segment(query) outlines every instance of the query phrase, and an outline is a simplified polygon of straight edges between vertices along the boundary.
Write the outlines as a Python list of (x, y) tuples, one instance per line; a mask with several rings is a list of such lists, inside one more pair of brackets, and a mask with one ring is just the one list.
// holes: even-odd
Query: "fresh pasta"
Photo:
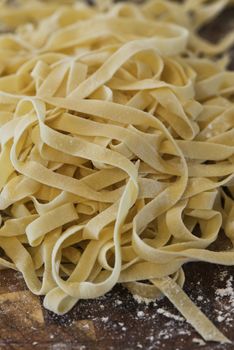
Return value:
[[(192, 302), (182, 289), (185, 278), (182, 266), (189, 261), (201, 261), (234, 266), (234, 101), (234, 73), (225, 69), (229, 61), (226, 51), (234, 42), (233, 31), (216, 44), (208, 43), (197, 34), (200, 27), (211, 20), (228, 4), (227, 0), (209, 2), (204, 0), (188, 0), (182, 3), (158, 0), (150, 0), (138, 5), (129, 2), (114, 4), (110, 1), (100, 1), (93, 7), (80, 2), (45, 2), (24, 0), (13, 7), (3, 1), (0, 5), (1, 28), (8, 31), (0, 36), (0, 225), (1, 269), (10, 268), (21, 272), (29, 289), (37, 295), (45, 295), (44, 306), (58, 314), (66, 314), (80, 299), (95, 298), (107, 293), (116, 283), (121, 283), (134, 293), (147, 298), (158, 298), (165, 294), (206, 341), (230, 342)], [(231, 243), (226, 250), (213, 249), (209, 246), (219, 238), (221, 228)]]

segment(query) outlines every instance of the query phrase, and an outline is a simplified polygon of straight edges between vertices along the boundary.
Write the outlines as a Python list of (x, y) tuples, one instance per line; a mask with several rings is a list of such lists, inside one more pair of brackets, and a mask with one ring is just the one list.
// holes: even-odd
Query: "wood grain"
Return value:
[[(197, 342), (201, 337), (181, 317), (175, 308), (166, 299), (146, 305), (137, 303), (129, 292), (121, 286), (116, 286), (109, 294), (95, 300), (81, 300), (71, 312), (64, 316), (58, 316), (44, 309), (41, 304), (42, 299), (33, 295), (27, 290), (20, 273), (8, 270), (1, 273), (0, 284), (0, 349), (24, 349), (28, 350), (33, 348), (42, 350), (47, 349), (66, 350), (75, 349), (85, 350), (98, 349), (102, 350), (129, 349), (141, 349), (194, 350), (200, 348)], [(227, 279), (234, 275), (234, 267), (227, 267), (202, 263), (192, 263), (185, 265), (186, 281), (185, 289), (188, 294), (205, 313), (230, 339), (234, 341), (233, 323), (234, 319), (234, 309), (228, 296), (217, 298), (216, 291), (221, 288), (225, 288)], [(233, 344), (227, 345), (222, 345), (214, 343), (208, 343), (200, 347), (204, 350), (229, 350), (234, 349)], [(227, 318), (218, 322), (220, 314)], [(164, 309), (164, 315), (158, 312)]]
[[(216, 290), (225, 287), (228, 279), (234, 288), (234, 282), (230, 280), (230, 276), (234, 276), (234, 267), (228, 267), (199, 263), (190, 263), (185, 266), (186, 279), (185, 290), (191, 298), (218, 327), (226, 335), (232, 340), (233, 344), (223, 345), (212, 343), (202, 343), (200, 337), (181, 317), (173, 306), (166, 299), (146, 305), (137, 303), (127, 290), (120, 286), (116, 286), (110, 293), (96, 300), (81, 300), (72, 311), (62, 317), (49, 312), (42, 307), (42, 298), (33, 295), (27, 289), (20, 273), (8, 270), (0, 272), (0, 350), (29, 350), (33, 349), (44, 350), (94, 350), (119, 350), (141, 349), (148, 350), (195, 350), (199, 349), (206, 350), (234, 350), (234, 302), (229, 296), (217, 297)], [(214, 41), (218, 40), (227, 32), (234, 29), (234, 7), (225, 11), (211, 24), (205, 27), (201, 32), (203, 36)], [(234, 50), (231, 50), (233, 58), (230, 68), (234, 69)]]

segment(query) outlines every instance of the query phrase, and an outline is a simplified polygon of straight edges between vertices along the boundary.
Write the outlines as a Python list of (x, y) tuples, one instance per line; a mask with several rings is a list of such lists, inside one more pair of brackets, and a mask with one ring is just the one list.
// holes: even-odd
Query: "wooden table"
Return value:
[[(139, 304), (124, 287), (118, 286), (105, 296), (95, 300), (81, 300), (72, 311), (62, 317), (49, 312), (42, 307), (40, 298), (33, 295), (28, 291), (20, 274), (9, 270), (1, 272), (0, 285), (0, 350), (14, 349), (19, 350), (44, 349), (57, 350), (119, 350), (135, 349), (154, 350), (193, 350), (201, 348), (203, 350), (229, 350), (234, 349), (234, 344), (222, 345), (214, 343), (203, 343), (200, 336), (183, 319), (172, 305), (166, 299), (150, 304)], [(185, 268), (187, 278), (185, 288), (188, 294), (205, 313), (230, 339), (234, 341), (234, 308), (231, 304), (230, 296), (222, 297), (216, 294), (218, 289), (226, 287), (226, 282), (234, 272), (234, 267), (226, 267), (201, 263), (190, 263)], [(200, 346), (199, 342), (206, 345)]]
[[(234, 287), (234, 281), (231, 281), (230, 276), (234, 276), (234, 267), (226, 267), (201, 263), (191, 263), (185, 266), (186, 278), (185, 290), (188, 294), (212, 321), (232, 340), (233, 344), (223, 345), (212, 343), (203, 343), (201, 338), (183, 319), (172, 305), (166, 299), (148, 304), (139, 304), (122, 286), (117, 286), (109, 293), (103, 297), (95, 300), (80, 301), (73, 310), (62, 318), (44, 309), (41, 304), (42, 299), (33, 295), (28, 291), (20, 274), (9, 270), (0, 272), (0, 350), (14, 349), (19, 350), (44, 349), (57, 350), (119, 350), (135, 349), (154, 350), (193, 350), (197, 349), (208, 350), (229, 350), (234, 349), (234, 300), (230, 294), (221, 298), (222, 291), (218, 290), (228, 286)], [(234, 8), (227, 10), (214, 22), (202, 30), (202, 34), (206, 37), (217, 40), (228, 31), (234, 29)], [(230, 67), (234, 70), (234, 59)], [(234, 51), (231, 52), (234, 58)]]

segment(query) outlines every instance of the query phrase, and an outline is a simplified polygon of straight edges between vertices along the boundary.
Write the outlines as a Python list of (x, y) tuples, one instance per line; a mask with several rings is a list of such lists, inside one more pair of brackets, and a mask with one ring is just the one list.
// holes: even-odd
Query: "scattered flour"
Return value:
[(89, 328), (89, 324), (87, 323), (85, 324), (83, 324), (82, 327), (84, 329), (88, 329)]
[(153, 302), (155, 302), (155, 300), (142, 297), (138, 295), (133, 295), (134, 300), (138, 302), (139, 304), (143, 303), (147, 305)]
[(149, 336), (145, 338), (149, 340), (152, 342), (154, 341), (154, 336)]
[(138, 317), (144, 317), (144, 315), (145, 315), (143, 311), (138, 311), (137, 314)]
[[(233, 324), (234, 316), (234, 281), (232, 276), (230, 276), (228, 280), (226, 282), (226, 287), (217, 289), (215, 293), (216, 295), (216, 302), (217, 302), (219, 306), (219, 310), (216, 311), (218, 314), (217, 318), (216, 318), (218, 322), (222, 322), (225, 320), (226, 325), (230, 325)], [(224, 280), (225, 276), (225, 275), (221, 276)], [(224, 299), (226, 300), (225, 304), (223, 303)]]
[(225, 317), (220, 315), (218, 315), (217, 320), (219, 322), (223, 322), (225, 319)]
[(219, 275), (221, 281), (224, 281), (225, 277), (227, 277), (228, 272), (226, 271), (222, 271)]
[(191, 335), (191, 331), (190, 331), (187, 329), (179, 329), (178, 332), (179, 335), (186, 335), (190, 336)]
[(160, 337), (158, 338), (169, 339), (170, 338), (169, 333), (167, 329), (164, 329), (160, 331), (158, 335)]
[(137, 344), (137, 348), (141, 348), (142, 350), (143, 346), (143, 345), (138, 342)]
[(230, 276), (226, 283), (226, 288), (218, 289), (216, 291), (216, 295), (220, 297), (224, 297), (227, 296), (231, 299), (230, 300), (232, 307), (234, 307), (234, 290), (232, 284), (233, 286), (233, 278), (234, 277)]
[(171, 318), (177, 321), (185, 322), (184, 321), (186, 320), (183, 317), (173, 314), (166, 310), (162, 308), (158, 308), (157, 311), (157, 313), (161, 314), (166, 317), (169, 318)]

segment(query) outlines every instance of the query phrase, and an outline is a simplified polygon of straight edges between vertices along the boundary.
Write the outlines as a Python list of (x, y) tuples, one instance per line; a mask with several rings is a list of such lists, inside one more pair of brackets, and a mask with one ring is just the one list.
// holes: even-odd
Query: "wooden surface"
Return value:
[[(1, 272), (0, 285), (0, 349), (31, 350), (32, 348), (43, 350), (47, 349), (52, 350), (121, 350), (133, 349), (156, 350), (193, 350), (197, 349), (208, 350), (229, 350), (234, 349), (234, 343), (229, 345), (222, 345), (214, 343), (199, 345), (201, 338), (183, 319), (172, 305), (164, 299), (156, 303), (140, 304), (123, 288), (119, 286), (105, 296), (95, 300), (81, 300), (70, 313), (62, 317), (47, 311), (41, 306), (40, 298), (33, 295), (28, 291), (20, 274), (9, 270)], [(221, 297), (216, 292), (226, 287), (227, 282), (234, 273), (234, 267), (225, 267), (201, 263), (190, 263), (185, 268), (187, 279), (185, 289), (188, 294), (205, 313), (230, 339), (234, 342), (234, 311), (233, 298), (228, 295)]]
[[(133, 349), (156, 350), (193, 350), (197, 349), (210, 350), (234, 350), (234, 298), (231, 292), (234, 287), (234, 282), (230, 276), (234, 276), (234, 267), (226, 267), (200, 263), (191, 263), (185, 266), (186, 278), (185, 290), (188, 294), (205, 313), (233, 343), (228, 345), (222, 345), (214, 343), (203, 343), (200, 336), (187, 324), (172, 305), (166, 299), (148, 304), (139, 304), (123, 287), (118, 286), (105, 296), (96, 300), (80, 301), (70, 313), (62, 317), (57, 316), (43, 309), (41, 304), (42, 298), (34, 296), (28, 291), (20, 274), (12, 271), (0, 271), (0, 350), (14, 349), (19, 350), (44, 349), (57, 350), (108, 350), (122, 350)], [(212, 24), (203, 29), (202, 33), (205, 37), (210, 38), (214, 41), (219, 39), (227, 32), (234, 29), (234, 8), (227, 10)], [(234, 69), (234, 59), (230, 67)]]

